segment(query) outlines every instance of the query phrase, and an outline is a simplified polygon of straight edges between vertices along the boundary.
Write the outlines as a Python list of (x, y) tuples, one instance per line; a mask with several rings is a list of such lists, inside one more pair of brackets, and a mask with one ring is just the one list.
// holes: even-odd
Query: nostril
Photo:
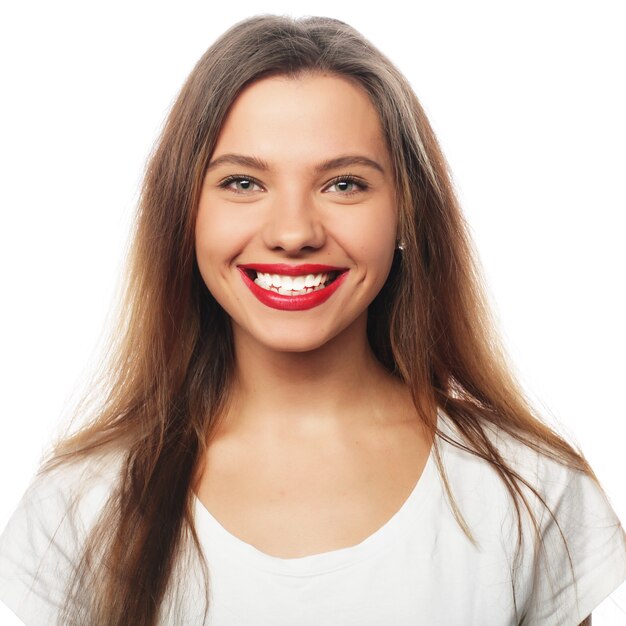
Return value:
[(304, 245), (302, 246), (297, 244), (291, 245), (286, 244), (279, 244), (272, 247), (272, 251), (279, 253), (283, 253), (291, 257), (297, 257), (312, 253), (318, 252), (322, 245), (318, 246)]

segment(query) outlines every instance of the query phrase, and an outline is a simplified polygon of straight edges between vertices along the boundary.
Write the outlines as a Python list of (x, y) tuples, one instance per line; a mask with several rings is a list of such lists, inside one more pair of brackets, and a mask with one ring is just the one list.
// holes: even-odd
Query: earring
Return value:
[(404, 241), (399, 241), (398, 243), (397, 241), (396, 249), (403, 251), (406, 249), (406, 245)]

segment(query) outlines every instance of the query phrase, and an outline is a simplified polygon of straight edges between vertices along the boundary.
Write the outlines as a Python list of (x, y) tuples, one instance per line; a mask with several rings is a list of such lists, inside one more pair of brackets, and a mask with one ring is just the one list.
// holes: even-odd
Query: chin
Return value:
[(330, 342), (334, 338), (315, 336), (297, 336), (285, 334), (284, 336), (277, 336), (261, 338), (261, 337), (256, 338), (259, 342), (264, 344), (266, 348), (277, 352), (302, 353), (310, 352), (320, 348)]
[(323, 329), (318, 326), (295, 329), (290, 324), (278, 325), (269, 333), (267, 327), (256, 329), (248, 328), (244, 331), (249, 340), (262, 346), (266, 349), (278, 352), (303, 353), (314, 351), (335, 340), (342, 333), (343, 328), (329, 329)]
[(282, 344), (276, 344), (272, 346), (269, 346), (277, 352), (294, 353), (305, 353), (312, 352), (322, 347), (328, 343), (327, 341), (320, 341), (316, 343), (300, 341), (301, 342), (293, 341), (291, 342), (286, 342)]

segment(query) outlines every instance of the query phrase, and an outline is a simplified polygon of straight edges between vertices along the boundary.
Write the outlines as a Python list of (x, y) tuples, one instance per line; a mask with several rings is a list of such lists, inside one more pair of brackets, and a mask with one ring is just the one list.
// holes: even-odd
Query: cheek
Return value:
[(351, 225), (349, 239), (353, 244), (354, 258), (367, 266), (369, 274), (373, 277), (380, 275), (386, 277), (392, 264), (396, 240), (396, 223), (395, 214), (391, 210), (383, 212), (378, 212), (368, 218), (354, 221)]
[(232, 229), (232, 224), (236, 223), (232, 216), (218, 204), (214, 203), (209, 203), (205, 201), (200, 203), (197, 216), (195, 231), (196, 237), (196, 241), (201, 243), (207, 241), (218, 241), (226, 233)]
[(224, 265), (234, 252), (235, 237), (230, 222), (223, 213), (213, 207), (203, 206), (202, 203), (198, 211), (195, 229), (195, 246), (197, 263), (204, 281), (211, 292), (215, 286), (216, 278)]
[(196, 248), (199, 254), (208, 254), (223, 260), (229, 252), (241, 247), (250, 234), (250, 221), (235, 208), (214, 202), (201, 201), (198, 211), (195, 229)]

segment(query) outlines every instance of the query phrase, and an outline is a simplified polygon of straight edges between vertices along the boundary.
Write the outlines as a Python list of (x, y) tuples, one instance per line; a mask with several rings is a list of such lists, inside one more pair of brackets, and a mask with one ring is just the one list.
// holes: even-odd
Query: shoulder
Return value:
[[(593, 477), (550, 454), (541, 450), (541, 446), (531, 446), (503, 430), (491, 425), (485, 425), (484, 431), (489, 440), (499, 453), (505, 466), (516, 479), (522, 492), (533, 512), (544, 520), (545, 524), (550, 524), (551, 517), (545, 509), (549, 508), (563, 515), (569, 513), (572, 517), (584, 513), (605, 516), (607, 521), (619, 523), (603, 490)], [(449, 472), (465, 478), (465, 487), (471, 487), (471, 481), (466, 479), (480, 480), (482, 488), (508, 492), (496, 466), (468, 449), (473, 447), (460, 433), (449, 417), (443, 416), (439, 423), (444, 437), (440, 446)]]
[(94, 455), (86, 459), (63, 464), (45, 472), (41, 470), (34, 476), (0, 537), (0, 598), (27, 624), (52, 624), (65, 596), (65, 588), (78, 562), (86, 536), (110, 496), (119, 474), (121, 456), (109, 453), (105, 455)]
[(14, 516), (30, 515), (44, 526), (49, 527), (56, 521), (63, 529), (63, 524), (75, 526), (77, 530), (87, 530), (95, 520), (117, 481), (121, 467), (122, 454), (109, 452), (92, 455), (83, 459), (67, 462), (45, 471), (41, 468), (32, 479), (19, 504)]
[[(527, 504), (520, 501), (523, 547), (518, 569), (520, 583), (524, 588), (526, 618), (530, 624), (578, 624), (626, 578), (626, 540), (622, 526), (601, 487), (590, 475), (572, 467), (490, 425), (485, 432), (500, 454), (507, 468), (518, 477), (517, 484)], [(469, 512), (468, 526), (478, 520), (478, 530), (484, 529), (484, 534), (503, 532), (503, 542), (515, 547), (517, 538), (516, 517), (513, 499), (496, 467), (472, 453), (446, 442), (442, 444), (442, 459), (449, 476), (454, 498), (458, 493), (461, 513)], [(466, 444), (450, 421), (444, 420), (443, 432), (462, 445)]]

